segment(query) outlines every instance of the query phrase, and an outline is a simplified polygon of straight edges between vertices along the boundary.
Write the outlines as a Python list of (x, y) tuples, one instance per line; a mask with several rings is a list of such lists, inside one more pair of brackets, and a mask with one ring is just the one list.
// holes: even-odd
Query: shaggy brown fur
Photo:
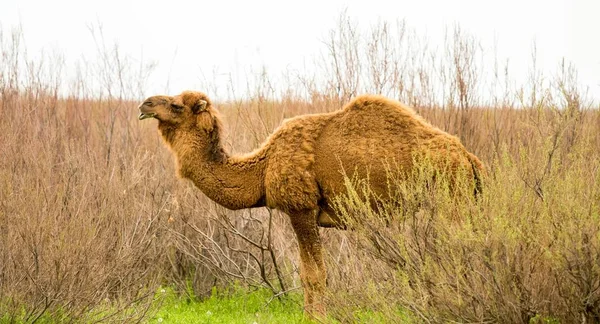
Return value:
[(454, 174), (456, 170), (464, 170), (477, 184), (483, 167), (480, 161), (465, 149), (458, 139), (430, 125), (409, 108), (398, 102), (379, 96), (365, 95), (355, 99), (340, 110), (332, 113), (299, 116), (285, 121), (259, 149), (245, 156), (231, 157), (223, 149), (220, 141), (222, 127), (216, 111), (204, 93), (187, 91), (175, 96), (152, 96), (140, 105), (140, 119), (153, 117), (159, 120), (158, 129), (175, 154), (179, 175), (190, 180), (212, 200), (230, 209), (236, 209), (267, 206), (281, 210), (289, 215), (298, 240), (301, 257), (301, 277), (305, 291), (305, 308), (314, 315), (323, 315), (325, 311), (322, 299), (325, 288), (326, 274), (318, 227), (344, 227), (331, 208), (334, 196), (345, 191), (343, 167), (366, 179), (368, 171), (369, 183), (375, 193), (384, 197), (388, 194), (386, 164), (393, 160), (405, 170), (411, 170), (418, 154), (432, 156), (434, 161), (444, 165), (443, 172)]

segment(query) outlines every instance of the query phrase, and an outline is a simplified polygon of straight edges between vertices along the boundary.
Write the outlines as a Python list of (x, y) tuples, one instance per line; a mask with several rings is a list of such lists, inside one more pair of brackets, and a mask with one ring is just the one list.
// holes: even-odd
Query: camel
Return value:
[(344, 173), (340, 169), (352, 170), (368, 178), (373, 191), (384, 196), (388, 190), (384, 160), (393, 159), (408, 171), (415, 165), (414, 153), (423, 152), (442, 157), (450, 171), (464, 169), (475, 185), (479, 187), (483, 166), (477, 157), (467, 151), (457, 138), (429, 124), (410, 108), (396, 101), (375, 95), (364, 95), (355, 98), (340, 110), (329, 113), (302, 115), (286, 120), (257, 150), (242, 156), (231, 156), (224, 150), (221, 142), (222, 124), (210, 99), (201, 92), (186, 91), (174, 96), (159, 95), (147, 98), (139, 107), (139, 119), (157, 118), (159, 132), (174, 154), (179, 177), (191, 180), (204, 194), (217, 203), (231, 210), (268, 206), (288, 214), (297, 239), (300, 255), (300, 276), (304, 292), (305, 313), (314, 316), (325, 316), (324, 294), (326, 287), (326, 271), (318, 227), (346, 228), (332, 205), (336, 194), (345, 192)]

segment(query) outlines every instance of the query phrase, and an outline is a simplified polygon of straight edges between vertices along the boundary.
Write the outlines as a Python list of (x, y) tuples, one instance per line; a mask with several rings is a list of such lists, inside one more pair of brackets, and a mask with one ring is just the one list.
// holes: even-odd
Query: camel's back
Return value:
[(396, 101), (379, 96), (366, 95), (358, 97), (332, 116), (321, 130), (317, 142), (317, 151), (323, 159), (329, 160), (336, 155), (340, 158), (349, 157), (355, 163), (364, 163), (368, 164), (374, 161), (389, 158), (399, 159), (408, 158), (407, 154), (416, 150), (437, 150), (444, 146), (448, 146), (452, 149), (459, 148), (464, 149), (457, 138), (431, 125), (418, 115), (410, 108)]

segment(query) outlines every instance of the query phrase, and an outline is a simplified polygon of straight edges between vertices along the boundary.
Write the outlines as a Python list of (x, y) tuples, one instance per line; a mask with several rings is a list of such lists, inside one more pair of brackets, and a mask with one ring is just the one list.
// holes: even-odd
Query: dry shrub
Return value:
[[(4, 131), (0, 136), (3, 143), (0, 166), (0, 226), (2, 233), (0, 241), (1, 260), (0, 291), (4, 306), (18, 308), (9, 311), (21, 312), (21, 305), (28, 305), (26, 318), (30, 320), (48, 311), (57, 311), (66, 318), (76, 317), (89, 310), (105, 299), (121, 298), (129, 302), (152, 294), (161, 270), (157, 265), (164, 250), (164, 238), (160, 229), (165, 215), (160, 208), (168, 194), (160, 179), (152, 176), (151, 166), (157, 160), (142, 150), (123, 149), (123, 146), (134, 147), (130, 139), (129, 145), (119, 141), (110, 146), (103, 143), (105, 129), (94, 124), (106, 122), (107, 116), (92, 119), (84, 109), (72, 115), (62, 115), (69, 107), (69, 100), (55, 100), (52, 107), (45, 103), (39, 103), (27, 111), (29, 100), (6, 102), (3, 97), (3, 105), (15, 118), (3, 119), (0, 124)], [(100, 114), (115, 103), (108, 102), (94, 109)], [(114, 132), (117, 137), (126, 136), (127, 128), (119, 128)], [(83, 123), (82, 127), (70, 127), (70, 123)], [(78, 132), (77, 136), (69, 136), (67, 132)]]
[(165, 269), (165, 255), (168, 239), (164, 226), (168, 216), (165, 211), (172, 193), (174, 181), (161, 175), (166, 158), (148, 153), (157, 150), (159, 142), (141, 134), (145, 132), (135, 121), (135, 116), (131, 109), (133, 102), (112, 96), (92, 98), (59, 96), (61, 75), (58, 62), (46, 56), (37, 61), (29, 60), (20, 42), (22, 36), (18, 30), (6, 38), (2, 35), (2, 68), (0, 82), (0, 129), (0, 232), (0, 312), (2, 321), (19, 319), (31, 322), (41, 319), (52, 321), (83, 320), (133, 320), (145, 317)]
[(171, 229), (174, 252), (178, 258), (176, 276), (171, 281), (192, 289), (195, 296), (205, 296), (211, 293), (211, 287), (240, 285), (266, 288), (272, 291), (274, 295), (280, 295), (299, 288), (300, 283), (292, 278), (298, 269), (288, 258), (296, 253), (295, 239), (287, 220), (282, 213), (266, 209), (248, 210), (233, 212), (213, 203), (206, 202), (205, 198), (192, 209), (202, 217), (175, 215)]

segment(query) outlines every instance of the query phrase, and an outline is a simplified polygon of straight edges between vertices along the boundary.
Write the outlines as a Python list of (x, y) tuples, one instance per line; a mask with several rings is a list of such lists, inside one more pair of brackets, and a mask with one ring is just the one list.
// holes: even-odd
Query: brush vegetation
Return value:
[[(306, 113), (334, 111), (360, 93), (379, 93), (408, 104), (433, 125), (459, 137), (466, 148), (482, 160), (487, 169), (482, 194), (475, 200), (450, 194), (449, 183), (439, 176), (431, 183), (431, 170), (426, 163), (411, 175), (414, 181), (400, 181), (390, 172), (387, 185), (395, 187), (395, 200), (372, 207), (362, 202), (373, 195), (368, 186), (348, 174), (345, 194), (336, 198), (336, 209), (354, 230), (320, 229), (328, 275), (326, 302), (331, 322), (358, 322), (363, 314), (373, 314), (379, 321), (528, 323), (533, 322), (600, 323), (600, 111), (578, 84), (576, 71), (562, 61), (550, 77), (538, 70), (533, 53), (531, 68), (523, 84), (515, 85), (506, 64), (483, 65), (479, 42), (458, 28), (450, 30), (443, 50), (431, 50), (404, 22), (379, 24), (363, 30), (344, 17), (325, 43), (324, 60), (315, 75), (290, 75), (275, 89), (272, 76), (261, 72), (241, 96), (234, 91), (217, 103), (227, 128), (223, 145), (234, 154), (256, 148), (285, 118)], [(255, 305), (277, 302), (299, 315), (298, 248), (288, 218), (267, 208), (229, 211), (212, 202), (191, 185), (175, 178), (171, 156), (151, 123), (138, 123), (136, 108), (151, 65), (138, 65), (99, 39), (100, 56), (82, 65), (75, 79), (63, 80), (64, 59), (52, 56), (28, 57), (19, 32), (2, 30), (0, 48), (0, 241), (0, 320), (7, 322), (128, 322), (156, 320), (174, 304), (166, 302), (157, 310), (156, 299), (160, 287), (169, 286), (180, 296), (235, 310), (212, 292), (241, 285), (246, 292), (259, 288), (261, 292), (247, 297)], [(257, 323), (271, 320), (268, 314)], [(212, 93), (209, 84), (202, 91)]]

